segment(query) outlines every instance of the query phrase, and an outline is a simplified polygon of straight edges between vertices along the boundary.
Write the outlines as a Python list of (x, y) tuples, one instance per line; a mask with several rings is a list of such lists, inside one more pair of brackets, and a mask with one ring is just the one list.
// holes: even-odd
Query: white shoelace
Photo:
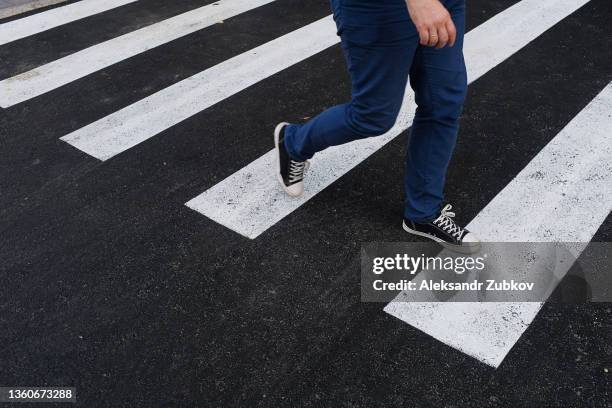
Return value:
[(289, 173), (288, 177), (290, 183), (300, 182), (303, 178), (304, 169), (306, 164), (306, 162), (300, 162), (292, 160), (290, 160)]
[(453, 236), (459, 239), (463, 233), (464, 229), (460, 227), (456, 224), (452, 218), (455, 217), (455, 213), (451, 211), (453, 205), (447, 204), (441, 211), (440, 216), (433, 222), (438, 226)]

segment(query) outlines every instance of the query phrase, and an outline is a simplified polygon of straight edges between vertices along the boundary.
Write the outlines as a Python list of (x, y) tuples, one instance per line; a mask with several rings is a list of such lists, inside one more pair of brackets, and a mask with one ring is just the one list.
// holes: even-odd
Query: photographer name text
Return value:
[(517, 282), (513, 280), (492, 280), (490, 279), (483, 282), (476, 280), (469, 282), (450, 282), (442, 280), (438, 281), (430, 280), (424, 280), (419, 283), (407, 280), (403, 280), (396, 282), (385, 282), (382, 280), (377, 280), (373, 281), (373, 289), (377, 291), (484, 291), (532, 291), (536, 283)]

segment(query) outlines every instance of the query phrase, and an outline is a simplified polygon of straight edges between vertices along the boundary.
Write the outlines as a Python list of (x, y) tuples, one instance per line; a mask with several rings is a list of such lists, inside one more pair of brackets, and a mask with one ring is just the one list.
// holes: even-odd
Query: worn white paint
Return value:
[(61, 138), (75, 147), (101, 160), (106, 160), (138, 144), (205, 109), (278, 72), (338, 42), (333, 21), (330, 16), (318, 21), (237, 56), (184, 80)]
[[(468, 229), (476, 231), (485, 242), (557, 242), (578, 243), (572, 245), (572, 253), (576, 259), (612, 210), (612, 82), (544, 148), (481, 212), (469, 225)], [(409, 303), (412, 295), (407, 292), (399, 295), (394, 302), (387, 304), (385, 311), (445, 343), (497, 368), (541, 309), (543, 303), (459, 303), (455, 302)], [(563, 275), (571, 265), (566, 263), (562, 271)], [(418, 279), (427, 279), (426, 273)]]
[[(68, 23), (116, 8), (123, 5), (135, 2), (136, 0), (82, 0), (75, 3), (45, 11), (6, 23), (0, 25), (0, 45), (6, 44)], [(53, 2), (46, 2), (52, 5)]]
[[(288, 198), (276, 184), (274, 153), (270, 151), (256, 160), (190, 201), (186, 205), (219, 223), (251, 239), (255, 238), (313, 197), (379, 149), (410, 126), (416, 108), (412, 92), (408, 88), (402, 109), (394, 128), (384, 136), (362, 140), (331, 148), (319, 153), (313, 158), (311, 168), (305, 179), (305, 196), (298, 198)], [(574, 11), (589, 0), (524, 0), (489, 20), (466, 35), (464, 48), (470, 81), (474, 81), (536, 38), (556, 23)]]
[(10, 78), (0, 81), (0, 106), (6, 108), (43, 94), (119, 62), (227, 19), (274, 1), (275, 0), (223, 0), (204, 6), (95, 45)]
[(46, 7), (64, 2), (67, 0), (5, 0), (4, 2), (0, 2), (0, 19), (2, 19), (20, 14), (34, 10), (39, 8)]

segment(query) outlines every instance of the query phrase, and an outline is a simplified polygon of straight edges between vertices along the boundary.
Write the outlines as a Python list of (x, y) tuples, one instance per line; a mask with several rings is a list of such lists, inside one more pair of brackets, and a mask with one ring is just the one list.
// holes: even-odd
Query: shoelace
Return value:
[(289, 173), (288, 177), (290, 183), (300, 182), (303, 178), (304, 169), (306, 165), (306, 162), (300, 162), (292, 160), (290, 160)]
[(438, 226), (453, 236), (459, 239), (463, 233), (464, 229), (460, 227), (456, 224), (452, 218), (455, 217), (455, 213), (451, 211), (453, 205), (447, 204), (441, 211), (440, 216), (433, 222)]

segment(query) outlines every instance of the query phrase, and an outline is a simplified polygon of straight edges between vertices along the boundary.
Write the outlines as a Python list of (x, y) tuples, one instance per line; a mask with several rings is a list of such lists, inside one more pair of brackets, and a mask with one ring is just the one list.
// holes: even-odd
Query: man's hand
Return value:
[(452, 47), (456, 39), (456, 29), (449, 13), (443, 5), (437, 0), (406, 0), (410, 16), (418, 31), (420, 39), (420, 44), (438, 48), (442, 48), (448, 45)]

